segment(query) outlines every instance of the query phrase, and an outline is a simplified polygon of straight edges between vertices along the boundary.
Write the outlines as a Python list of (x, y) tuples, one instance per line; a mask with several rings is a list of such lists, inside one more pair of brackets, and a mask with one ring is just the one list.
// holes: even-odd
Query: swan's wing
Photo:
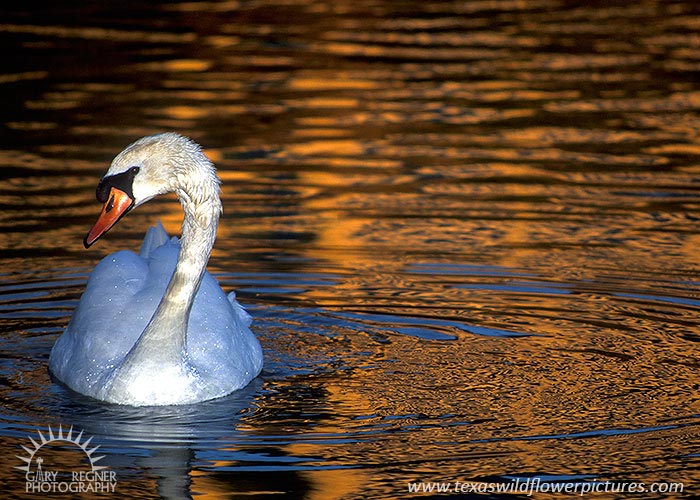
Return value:
[(120, 251), (105, 257), (94, 269), (90, 276), (85, 290), (66, 330), (57, 341), (52, 350), (50, 360), (50, 368), (59, 378), (75, 389), (83, 392), (76, 384), (90, 386), (97, 382), (97, 374), (103, 372), (120, 359), (135, 341), (132, 328), (137, 328), (137, 323), (141, 323), (136, 312), (129, 308), (134, 296), (144, 288), (148, 273), (148, 266), (146, 261), (130, 251)]
[(195, 299), (188, 324), (187, 350), (191, 362), (203, 375), (220, 380), (227, 388), (227, 392), (243, 387), (261, 371), (263, 359), (260, 343), (250, 329), (251, 317), (235, 300), (235, 296), (226, 296), (218, 282), (206, 271)]
[[(166, 243), (157, 248), (150, 248), (148, 252), (152, 258), (146, 259), (130, 251), (119, 251), (104, 258), (91, 273), (85, 290), (66, 329), (53, 347), (50, 358), (50, 370), (75, 390), (90, 394), (89, 387), (101, 383), (100, 375), (108, 372), (122, 360), (136, 342), (150, 320), (162, 297), (176, 264), (179, 245), (176, 241), (168, 241), (166, 236)], [(144, 242), (144, 246), (152, 245), (160, 237), (157, 227), (155, 232), (149, 231), (151, 242)]]
[(227, 296), (228, 300), (232, 306), (234, 311), (236, 315), (239, 319), (241, 323), (245, 324), (246, 326), (250, 326), (252, 322), (252, 317), (241, 304), (237, 302), (235, 292), (231, 291)]
[(139, 256), (145, 259), (149, 258), (155, 249), (165, 244), (169, 240), (169, 236), (159, 220), (156, 225), (149, 228), (144, 238), (139, 252)]

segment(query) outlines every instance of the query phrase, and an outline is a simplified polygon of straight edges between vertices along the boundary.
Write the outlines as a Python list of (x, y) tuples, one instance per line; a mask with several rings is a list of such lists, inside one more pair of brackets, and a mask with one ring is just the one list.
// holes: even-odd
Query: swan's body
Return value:
[(105, 203), (100, 219), (86, 238), (86, 246), (90, 245), (131, 209), (159, 194), (172, 191), (177, 194), (185, 212), (181, 241), (169, 240), (162, 226), (150, 228), (139, 255), (126, 251), (117, 252), (100, 261), (91, 275), (86, 289), (66, 330), (53, 347), (50, 358), (50, 369), (57, 378), (76, 391), (101, 400), (129, 405), (160, 405), (193, 403), (223, 396), (248, 384), (262, 369), (262, 353), (259, 343), (249, 328), (250, 318), (233, 296), (227, 297), (205, 268), (214, 242), (220, 213), (219, 182), (213, 166), (191, 140), (170, 133), (146, 137), (129, 146), (117, 156), (98, 188), (98, 198)]

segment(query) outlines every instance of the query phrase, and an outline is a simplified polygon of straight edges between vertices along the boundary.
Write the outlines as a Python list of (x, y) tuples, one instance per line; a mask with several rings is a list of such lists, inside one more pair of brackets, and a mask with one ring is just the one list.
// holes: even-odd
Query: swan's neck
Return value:
[(185, 213), (182, 229), (181, 245), (175, 270), (162, 299), (147, 327), (124, 361), (128, 363), (142, 363), (146, 360), (160, 364), (181, 364), (186, 355), (187, 327), (192, 306), (201, 282), (214, 244), (221, 208), (217, 183), (207, 196), (202, 196), (202, 190), (197, 190), (195, 198), (187, 189), (175, 189)]
[(188, 202), (181, 199), (185, 213), (182, 229), (181, 247), (176, 267), (156, 314), (159, 315), (160, 309), (169, 305), (177, 309), (183, 320), (188, 319), (193, 302), (201, 281), (214, 244), (219, 217), (220, 207), (217, 196), (216, 203), (207, 203), (211, 207), (194, 207)]

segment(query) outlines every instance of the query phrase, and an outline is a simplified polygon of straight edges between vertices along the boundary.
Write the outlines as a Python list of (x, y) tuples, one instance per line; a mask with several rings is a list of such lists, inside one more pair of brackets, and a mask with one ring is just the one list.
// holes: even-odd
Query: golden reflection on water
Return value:
[[(81, 27), (58, 19), (7, 19), (0, 29), (10, 47), (35, 58), (8, 68), (0, 81), (8, 96), (0, 163), (0, 257), (8, 273), (31, 284), (60, 279), (46, 276), (61, 269), (88, 269), (102, 256), (121, 248), (137, 249), (145, 228), (159, 218), (176, 235), (183, 217), (172, 195), (138, 209), (87, 253), (81, 239), (99, 212), (93, 190), (115, 153), (138, 136), (173, 128), (200, 141), (221, 172), (224, 211), (210, 269), (233, 274), (246, 303), (256, 307), (258, 329), (273, 366), (252, 412), (237, 425), (242, 437), (261, 442), (220, 442), (221, 453), (260, 447), (263, 454), (303, 460), (301, 469), (270, 461), (305, 486), (306, 498), (398, 497), (409, 480), (462, 480), (523, 474), (622, 476), (687, 480), (697, 451), (698, 325), (698, 143), (697, 36), (688, 32), (698, 26), (690, 4), (658, 2), (603, 8), (558, 6), (549, 2), (386, 3), (388, 2), (185, 2), (143, 7), (142, 17), (106, 22), (107, 11), (96, 10)], [(29, 393), (34, 404), (51, 384), (43, 364), (50, 341), (66, 322), (81, 288), (76, 284), (30, 299), (15, 298), (11, 282), (2, 320), (13, 344), (44, 335), (30, 368), (7, 375), (15, 401)], [(192, 491), (208, 499), (239, 493), (277, 493), (275, 483), (252, 485), (221, 472), (246, 461), (216, 457), (207, 462), (182, 458)], [(331, 284), (305, 284), (294, 294), (269, 292), (237, 280), (263, 280), (267, 272), (287, 287), (285, 275), (332, 276)], [(275, 364), (308, 368), (311, 374), (289, 375)], [(96, 49), (69, 50), (87, 42)], [(321, 333), (307, 330), (318, 320)]]

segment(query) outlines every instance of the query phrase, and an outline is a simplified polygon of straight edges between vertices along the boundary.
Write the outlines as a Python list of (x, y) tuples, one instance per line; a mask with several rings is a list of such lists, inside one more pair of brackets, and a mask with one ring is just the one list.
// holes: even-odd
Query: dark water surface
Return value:
[[(551, 480), (684, 482), (686, 493), (697, 492), (700, 445), (700, 10), (693, 1), (594, 2), (485, 0), (452, 2), (353, 0), (316, 1), (126, 2), (23, 2), (0, 8), (2, 119), (0, 125), (0, 442), (0, 488), (6, 498), (26, 496), (21, 447), (50, 427), (83, 429), (118, 479), (117, 492), (125, 498), (408, 498), (410, 481), (501, 481), (538, 477)], [(265, 371), (247, 390), (205, 404), (175, 408), (138, 409), (102, 404), (52, 383), (46, 367), (51, 346), (68, 321), (94, 264), (113, 250), (138, 247), (146, 228), (160, 219), (176, 235), (183, 215), (176, 200), (169, 196), (139, 208), (88, 252), (81, 240), (99, 212), (93, 190), (114, 155), (138, 136), (175, 130), (201, 142), (220, 169), (225, 210), (210, 268), (252, 313), (265, 353)], [(46, 457), (67, 460), (69, 449), (46, 445)]]

